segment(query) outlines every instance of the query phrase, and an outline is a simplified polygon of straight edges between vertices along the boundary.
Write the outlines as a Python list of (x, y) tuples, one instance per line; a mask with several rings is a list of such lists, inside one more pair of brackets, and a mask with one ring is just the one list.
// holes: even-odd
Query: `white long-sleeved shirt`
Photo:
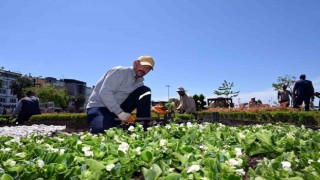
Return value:
[(98, 107), (107, 107), (112, 113), (118, 114), (123, 111), (120, 106), (123, 101), (128, 97), (130, 93), (139, 87), (144, 85), (143, 80), (145, 78), (135, 78), (135, 73), (132, 67), (126, 67), (118, 66), (113, 68), (106, 73), (100, 78), (88, 100), (87, 108)]
[(194, 99), (190, 96), (189, 97), (186, 93), (184, 96), (180, 96), (180, 104), (177, 109), (179, 110), (182, 109), (180, 110), (185, 110), (185, 113), (195, 113), (196, 111), (196, 107)]

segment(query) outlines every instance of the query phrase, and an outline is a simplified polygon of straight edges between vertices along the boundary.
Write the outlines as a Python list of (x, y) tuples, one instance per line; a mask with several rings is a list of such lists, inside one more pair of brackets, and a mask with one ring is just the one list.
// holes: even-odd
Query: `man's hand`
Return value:
[(117, 114), (118, 118), (123, 121), (126, 121), (130, 116), (130, 114), (125, 112), (120, 112), (122, 113)]

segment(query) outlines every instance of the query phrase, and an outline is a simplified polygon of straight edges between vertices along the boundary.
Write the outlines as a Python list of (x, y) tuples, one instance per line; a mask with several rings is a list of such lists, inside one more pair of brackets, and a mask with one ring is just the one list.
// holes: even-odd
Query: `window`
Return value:
[(16, 103), (18, 101), (14, 98), (11, 98), (10, 101), (10, 103)]
[(0, 89), (0, 94), (6, 94), (6, 89)]
[(6, 101), (6, 99), (4, 98), (0, 98), (0, 102), (5, 103)]

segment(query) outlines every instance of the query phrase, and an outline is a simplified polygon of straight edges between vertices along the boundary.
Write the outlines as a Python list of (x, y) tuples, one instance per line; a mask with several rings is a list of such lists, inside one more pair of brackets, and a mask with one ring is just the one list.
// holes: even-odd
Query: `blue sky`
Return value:
[(233, 91), (240, 91), (239, 96), (233, 101), (247, 102), (253, 96), (265, 103), (276, 100), (276, 92), (272, 88), (272, 83), (276, 83), (279, 76), (292, 75), (298, 79), (300, 74), (305, 73), (308, 79), (313, 81), (316, 91), (320, 91), (319, 59), (320, 55), (320, 1), (313, 0), (188, 0), (47, 0), (0, 0), (0, 63), (5, 69), (35, 76), (76, 79), (86, 82), (88, 86), (93, 86), (106, 71), (115, 66), (131, 66), (134, 59), (142, 55), (152, 55), (155, 60), (155, 69), (145, 77), (145, 84), (152, 88), (152, 100), (168, 100), (168, 84), (170, 98), (178, 96), (176, 89), (181, 86), (187, 89), (189, 95), (202, 94), (207, 98), (216, 97), (213, 93), (226, 80), (235, 84)]

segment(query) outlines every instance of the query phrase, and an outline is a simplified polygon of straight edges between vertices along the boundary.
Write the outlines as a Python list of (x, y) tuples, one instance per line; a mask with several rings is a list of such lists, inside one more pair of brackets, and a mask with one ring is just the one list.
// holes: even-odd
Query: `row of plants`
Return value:
[[(222, 108), (220, 109), (214, 109), (217, 111), (206, 111), (198, 112), (196, 117), (191, 114), (176, 114), (170, 118), (175, 121), (188, 120), (192, 120), (199, 119), (197, 120), (206, 119), (212, 119), (217, 118), (216, 113), (218, 112), (219, 119), (227, 120), (246, 121), (252, 121), (270, 123), (274, 123), (278, 122), (295, 124), (301, 126), (299, 125), (313, 126), (320, 127), (320, 111), (308, 111), (286, 110), (265, 110), (237, 111), (226, 110)], [(31, 123), (38, 123), (45, 122), (49, 123), (51, 122), (72, 123), (80, 125), (87, 125), (87, 119), (85, 113), (57, 113), (53, 114), (47, 114), (35, 115), (30, 118)], [(9, 115), (0, 116), (0, 124), (11, 123), (8, 121)], [(156, 117), (163, 118), (163, 115), (159, 116), (153, 112), (151, 117)]]
[(215, 109), (215, 112), (214, 110), (199, 112), (198, 114), (198, 118), (203, 118), (212, 119), (214, 118), (214, 114), (218, 112), (219, 116), (219, 119), (226, 120), (249, 121), (272, 123), (280, 122), (285, 123), (289, 123), (298, 125), (315, 126), (320, 127), (320, 111), (299, 111), (294, 109), (280, 110), (269, 110), (253, 109), (244, 111), (238, 110)]
[(108, 129), (105, 134), (93, 135), (89, 133), (69, 134), (59, 133), (54, 137), (48, 137), (35, 134), (21, 139), (14, 139), (10, 137), (0, 137), (0, 176), (2, 180), (21, 179), (70, 179), (74, 180), (83, 179), (136, 179), (157, 180), (200, 179), (230, 179), (234, 180), (247, 179), (253, 179), (262, 180), (267, 179), (300, 180), (304, 179), (309, 180), (320, 179), (320, 132), (285, 124), (273, 125), (269, 124), (261, 125), (230, 127), (215, 123), (194, 124), (189, 122), (181, 124), (168, 124), (164, 126), (157, 126), (149, 127), (146, 132), (141, 125), (130, 126), (127, 130), (116, 128)]

